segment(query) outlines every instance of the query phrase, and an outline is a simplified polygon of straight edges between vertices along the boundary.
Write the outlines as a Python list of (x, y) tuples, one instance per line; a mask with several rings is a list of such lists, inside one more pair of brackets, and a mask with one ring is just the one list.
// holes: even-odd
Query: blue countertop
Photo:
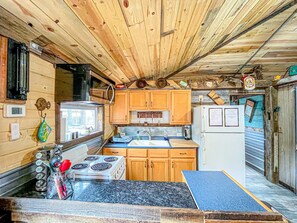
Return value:
[[(139, 148), (139, 146), (128, 146), (129, 142), (125, 143), (115, 142), (111, 142), (107, 143), (104, 147), (113, 148)], [(164, 140), (164, 137), (162, 136), (152, 136), (152, 140)], [(144, 148), (171, 148), (171, 146), (169, 147), (161, 147), (163, 146), (157, 147), (151, 147), (148, 146)], [(148, 137), (146, 136), (141, 136), (140, 138), (144, 140), (148, 140)], [(168, 139), (176, 138), (181, 139), (183, 139), (183, 137), (168, 137)]]
[(190, 191), (197, 206), (200, 210), (207, 211), (213, 210), (220, 211), (228, 211), (251, 212), (266, 212), (267, 210), (258, 202), (251, 196), (242, 188), (238, 185), (223, 172), (221, 171), (182, 171)]

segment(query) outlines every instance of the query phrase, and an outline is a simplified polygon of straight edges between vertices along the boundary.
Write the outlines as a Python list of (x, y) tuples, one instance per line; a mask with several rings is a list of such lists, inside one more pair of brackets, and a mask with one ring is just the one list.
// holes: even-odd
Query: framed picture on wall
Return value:
[(249, 122), (252, 122), (252, 119), (254, 114), (256, 102), (252, 100), (248, 99), (247, 98), (245, 105), (245, 115), (249, 118)]

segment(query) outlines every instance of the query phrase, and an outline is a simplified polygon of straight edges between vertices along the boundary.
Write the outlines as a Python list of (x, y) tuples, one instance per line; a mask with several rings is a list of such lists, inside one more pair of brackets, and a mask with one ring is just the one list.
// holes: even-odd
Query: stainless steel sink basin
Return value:
[(128, 146), (133, 147), (170, 147), (170, 145), (168, 141), (162, 140), (132, 140), (128, 145)]

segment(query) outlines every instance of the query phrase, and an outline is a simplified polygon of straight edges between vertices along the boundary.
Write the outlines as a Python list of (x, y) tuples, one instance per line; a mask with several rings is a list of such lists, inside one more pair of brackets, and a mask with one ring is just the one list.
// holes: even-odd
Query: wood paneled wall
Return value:
[[(45, 112), (48, 114), (46, 120), (52, 129), (52, 131), (46, 143), (53, 143), (55, 140), (55, 112), (54, 99), (55, 69), (53, 64), (47, 62), (33, 54), (30, 54), (30, 91), (28, 94), (28, 99), (26, 102), (26, 116), (21, 118), (3, 118), (3, 104), (0, 103), (0, 173), (2, 173), (31, 162), (34, 157), (34, 151), (42, 145), (37, 138), (37, 133), (40, 122), (41, 124), (41, 119), (35, 106), (36, 100), (41, 96), (51, 103), (51, 108)], [(10, 140), (10, 123), (14, 123), (16, 122), (20, 124), (20, 132), (21, 134), (20, 139), (13, 141)]]
[(280, 106), (279, 119), (279, 180), (284, 183), (293, 188), (295, 188), (295, 175), (296, 177), (295, 168), (295, 109), (295, 86), (291, 86), (281, 87), (278, 91), (278, 105)]
[(104, 122), (104, 139), (110, 138), (113, 135), (114, 131), (114, 127), (110, 122), (110, 107), (109, 105), (105, 105), (104, 108), (105, 108), (104, 115), (105, 115)]

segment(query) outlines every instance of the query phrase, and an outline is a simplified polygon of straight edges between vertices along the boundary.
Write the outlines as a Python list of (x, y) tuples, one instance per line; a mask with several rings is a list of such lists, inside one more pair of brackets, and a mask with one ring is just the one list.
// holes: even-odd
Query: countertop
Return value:
[[(183, 173), (186, 183), (164, 182), (138, 181), (117, 180), (109, 181), (96, 180), (86, 181), (73, 181), (74, 194), (71, 200), (85, 202), (107, 203), (162, 207), (173, 208), (182, 208), (199, 209), (203, 211), (214, 211), (249, 212), (266, 213), (271, 211), (268, 207), (252, 195), (224, 172), (220, 171), (183, 171)], [(5, 197), (36, 198), (43, 198), (45, 196), (33, 190), (35, 184), (31, 183), (5, 195)]]
[(199, 147), (197, 143), (196, 144), (193, 140), (177, 139), (169, 139), (169, 142), (172, 148), (190, 148), (194, 147), (195, 148)]
[(251, 212), (266, 212), (271, 210), (257, 199), (244, 188), (235, 181), (228, 176), (225, 172), (221, 171), (183, 171), (183, 175), (190, 190), (194, 200), (197, 206), (200, 210), (207, 211), (211, 210), (222, 211), (228, 211)]
[[(91, 181), (73, 181), (74, 194), (71, 200), (89, 202), (110, 203), (127, 204), (149, 206), (171, 207), (176, 208), (190, 208), (195, 209), (197, 208), (186, 184), (184, 183), (163, 182), (133, 181), (118, 180), (108, 181), (93, 180)], [(26, 185), (20, 190), (13, 191), (6, 195), (12, 197), (42, 198), (46, 197), (36, 191), (32, 191), (33, 185)]]
[[(103, 147), (110, 148), (145, 148), (143, 149), (150, 148), (188, 148), (196, 148), (200, 146), (192, 140), (186, 140), (182, 138), (169, 138), (169, 141), (170, 147), (161, 147), (163, 146), (157, 147), (152, 147), (146, 146), (148, 147), (142, 147), (128, 146), (128, 143), (124, 143), (112, 142), (108, 143)], [(153, 141), (155, 139), (162, 140), (165, 138), (161, 137), (153, 137)], [(146, 137), (145, 139), (147, 139)]]

